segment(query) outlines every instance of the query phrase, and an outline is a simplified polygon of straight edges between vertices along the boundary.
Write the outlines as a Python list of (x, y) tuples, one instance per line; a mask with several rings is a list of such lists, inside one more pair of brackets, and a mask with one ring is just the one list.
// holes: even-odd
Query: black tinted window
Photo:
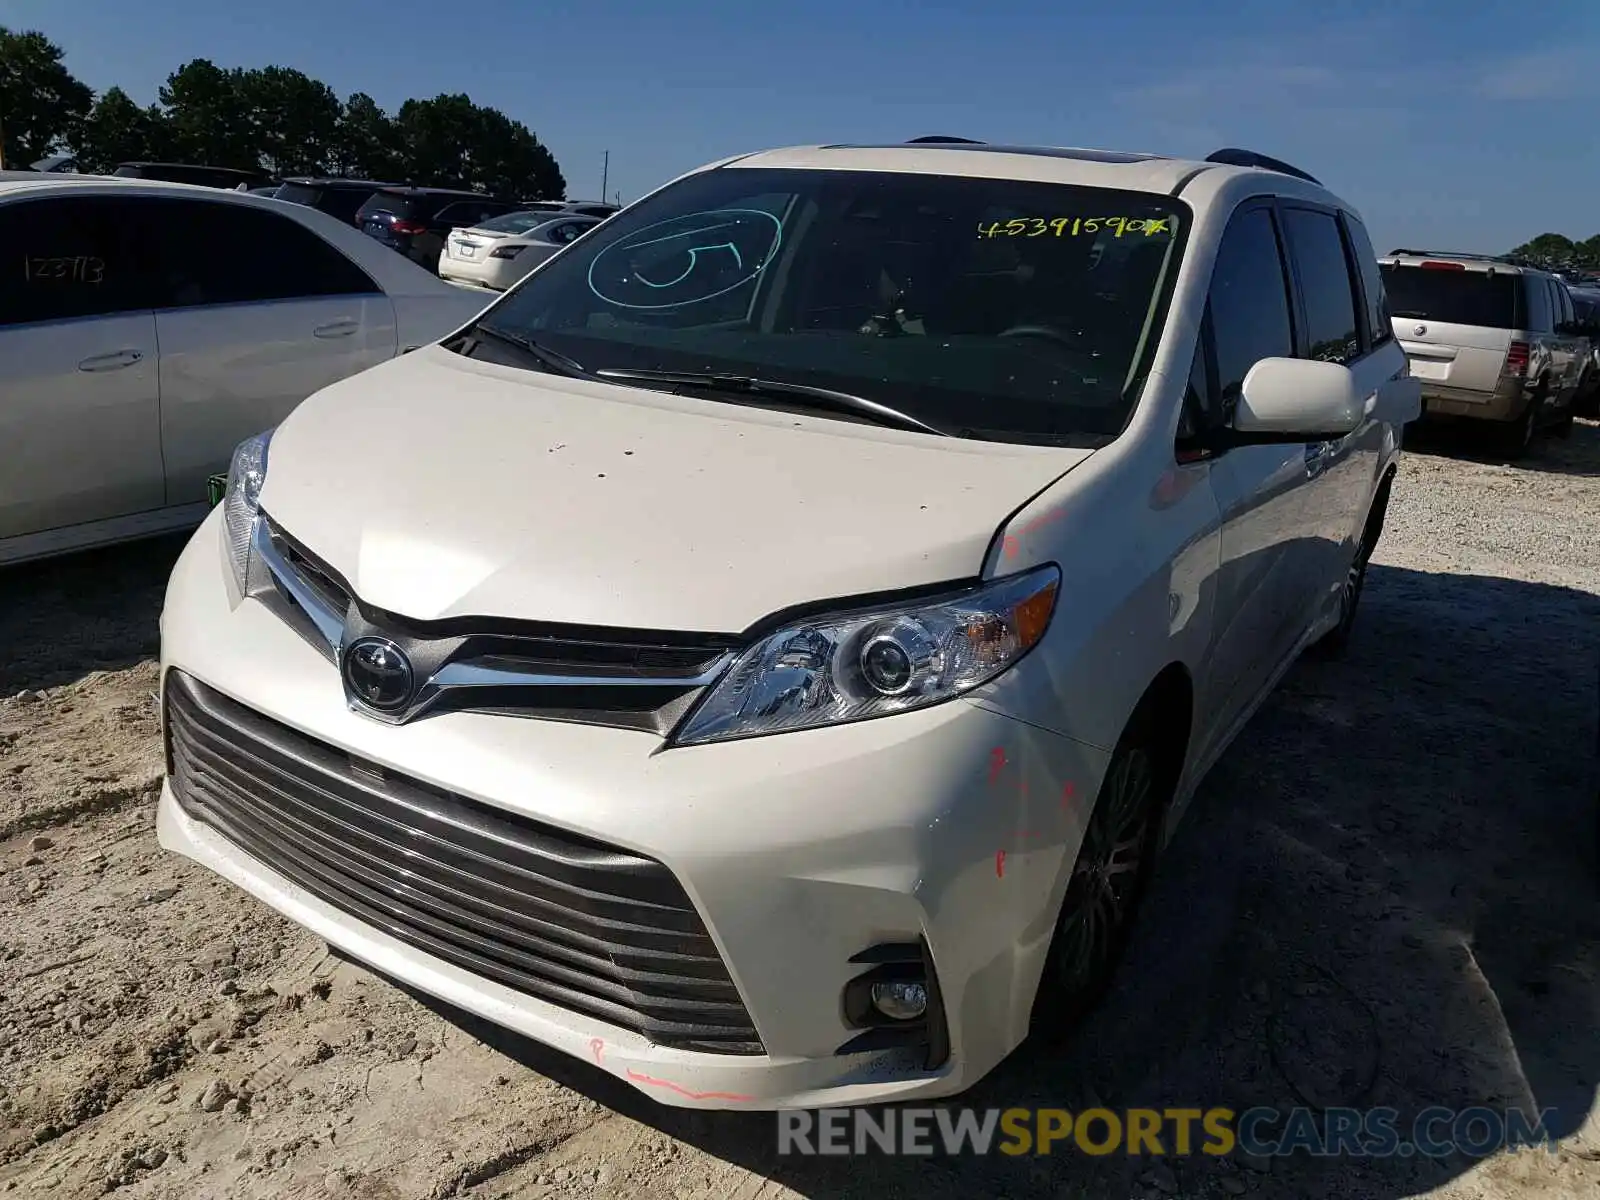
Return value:
[(1215, 350), (1218, 396), (1224, 413), (1230, 413), (1236, 403), (1246, 374), (1259, 359), (1294, 356), (1293, 331), (1283, 265), (1271, 213), (1262, 207), (1235, 214), (1224, 235), (1213, 272), (1209, 300)]
[(389, 213), (404, 219), (425, 220), (428, 214), (428, 209), (421, 198), (398, 193), (380, 190), (365, 200), (359, 208), (358, 212), (363, 215), (379, 212)]
[(5, 248), (0, 264), (0, 326), (88, 317), (149, 308), (148, 278), (140, 273), (134, 240), (127, 236), (124, 204), (112, 198), (55, 199), (0, 206), (0, 246)]
[(1295, 259), (1306, 317), (1310, 358), (1343, 364), (1360, 355), (1356, 294), (1337, 219), (1329, 213), (1291, 207), (1284, 214), (1289, 244)]
[(1436, 268), (1419, 266), (1386, 264), (1381, 269), (1392, 315), (1397, 317), (1512, 330), (1520, 326), (1521, 314), (1517, 299), (1518, 277), (1503, 273), (1491, 273), (1454, 266)]
[(1346, 214), (1345, 222), (1351, 252), (1357, 263), (1364, 295), (1367, 330), (1370, 345), (1376, 346), (1393, 338), (1393, 326), (1383, 280), (1370, 240), (1363, 224)]
[(1528, 306), (1528, 314), (1526, 320), (1526, 328), (1535, 332), (1548, 332), (1552, 330), (1555, 318), (1549, 287), (1543, 277), (1533, 275), (1523, 276), (1526, 287)]
[(309, 184), (285, 183), (279, 187), (274, 198), (288, 202), (315, 207), (323, 196), (323, 189)]
[(348, 258), (292, 218), (242, 204), (160, 200), (140, 204), (161, 279), (162, 307), (184, 307), (377, 292), (377, 285)]
[(1558, 304), (1558, 320), (1564, 323), (1573, 321), (1573, 313), (1570, 296), (1566, 286), (1559, 280), (1551, 280), (1553, 294)]

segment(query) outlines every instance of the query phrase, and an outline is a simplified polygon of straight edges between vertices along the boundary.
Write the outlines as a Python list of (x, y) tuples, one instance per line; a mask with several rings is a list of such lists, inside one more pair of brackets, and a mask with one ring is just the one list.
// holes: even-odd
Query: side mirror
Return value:
[(1304, 359), (1268, 358), (1256, 362), (1245, 377), (1233, 419), (1233, 429), (1240, 443), (1335, 440), (1359, 428), (1365, 418), (1366, 400), (1353, 373), (1341, 364)]

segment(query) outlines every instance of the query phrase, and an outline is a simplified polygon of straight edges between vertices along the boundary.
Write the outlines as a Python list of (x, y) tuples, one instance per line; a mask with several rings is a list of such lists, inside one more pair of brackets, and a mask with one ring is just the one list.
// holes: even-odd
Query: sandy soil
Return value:
[(157, 611), (176, 542), (133, 546), (0, 574), (0, 1188), (24, 1196), (390, 1198), (441, 1197), (983, 1197), (1257, 1196), (1565, 1200), (1600, 1188), (1600, 906), (1597, 902), (1595, 744), (1600, 607), (1600, 427), (1586, 425), (1515, 468), (1448, 452), (1407, 454), (1351, 655), (1341, 663), (1303, 662), (1213, 773), (1170, 851), (1117, 989), (1061, 1057), (1018, 1056), (967, 1098), (980, 1105), (1352, 1104), (1556, 1107), (1560, 1151), (1445, 1160), (1220, 1162), (1181, 1159), (1153, 1172), (1148, 1162), (1061, 1156), (1033, 1161), (777, 1160), (771, 1118), (657, 1109), (609, 1077), (444, 1011), (326, 953), (323, 945), (204, 872), (158, 850), (150, 826), (160, 767), (152, 698)]

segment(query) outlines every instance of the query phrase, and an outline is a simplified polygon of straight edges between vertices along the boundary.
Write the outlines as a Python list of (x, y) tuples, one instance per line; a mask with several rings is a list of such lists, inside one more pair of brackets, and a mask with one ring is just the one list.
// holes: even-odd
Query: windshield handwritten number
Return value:
[(1170, 234), (1169, 218), (1087, 217), (1063, 217), (1050, 219), (1040, 217), (1017, 218), (1002, 222), (979, 223), (977, 230), (979, 238), (1012, 237), (1020, 236), (1039, 237), (1053, 233), (1055, 237), (1089, 235), (1107, 232), (1118, 238), (1131, 235), (1152, 236), (1158, 234)]
[(58, 281), (96, 285), (104, 280), (105, 260), (94, 256), (67, 256), (41, 257), (24, 255), (24, 282), (43, 281)]

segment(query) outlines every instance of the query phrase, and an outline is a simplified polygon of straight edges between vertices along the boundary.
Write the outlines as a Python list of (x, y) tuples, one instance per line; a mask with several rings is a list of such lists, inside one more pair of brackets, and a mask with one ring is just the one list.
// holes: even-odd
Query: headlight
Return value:
[(224, 549), (241, 595), (249, 595), (251, 581), (252, 555), (251, 544), (259, 514), (259, 495), (267, 472), (268, 449), (272, 434), (270, 430), (241, 442), (233, 452), (223, 503), (223, 529)]
[(968, 692), (1007, 670), (1041, 639), (1052, 617), (1060, 582), (1059, 569), (1049, 565), (953, 596), (818, 618), (777, 631), (744, 651), (689, 716), (672, 741), (677, 745), (695, 744), (854, 721), (926, 707)]

